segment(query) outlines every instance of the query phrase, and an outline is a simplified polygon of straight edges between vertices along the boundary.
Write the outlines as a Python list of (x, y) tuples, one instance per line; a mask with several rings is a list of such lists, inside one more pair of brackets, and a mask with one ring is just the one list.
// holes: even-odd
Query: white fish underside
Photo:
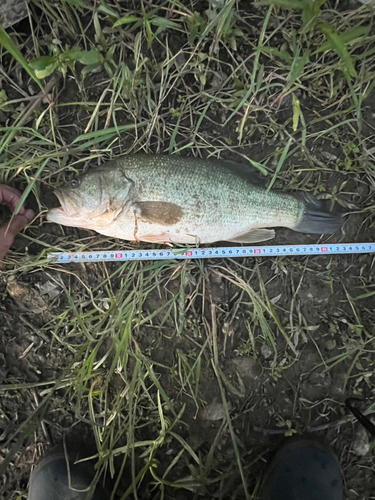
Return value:
[[(208, 226), (200, 217), (188, 216), (183, 216), (179, 222), (168, 226), (151, 222), (143, 221), (135, 216), (134, 211), (129, 210), (121, 214), (119, 218), (105, 227), (99, 228), (94, 218), (91, 225), (87, 220), (77, 225), (89, 229), (93, 229), (107, 236), (132, 241), (136, 240), (161, 244), (170, 243), (192, 244), (199, 243), (211, 243), (218, 241), (218, 237), (223, 241), (229, 241), (239, 238), (237, 242), (241, 241), (241, 236), (247, 235), (241, 242), (261, 241), (264, 236), (264, 240), (274, 238), (274, 232), (255, 233), (256, 229), (281, 226), (285, 227), (288, 222), (285, 218), (285, 213), (269, 213), (268, 217), (264, 214), (242, 214), (236, 221), (226, 225), (219, 221)], [(291, 217), (290, 226), (294, 224), (296, 220)], [(249, 234), (253, 231), (253, 236)]]

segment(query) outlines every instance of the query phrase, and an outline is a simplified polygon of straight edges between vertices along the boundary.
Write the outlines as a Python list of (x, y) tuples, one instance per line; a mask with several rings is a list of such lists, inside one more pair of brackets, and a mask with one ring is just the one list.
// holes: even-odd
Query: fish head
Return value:
[(47, 215), (47, 220), (67, 226), (80, 227), (93, 229), (105, 227), (113, 222), (128, 204), (132, 190), (133, 182), (127, 178), (121, 168), (113, 167), (105, 167), (96, 169), (77, 177), (54, 191), (55, 194), (59, 200), (61, 207), (50, 209)]

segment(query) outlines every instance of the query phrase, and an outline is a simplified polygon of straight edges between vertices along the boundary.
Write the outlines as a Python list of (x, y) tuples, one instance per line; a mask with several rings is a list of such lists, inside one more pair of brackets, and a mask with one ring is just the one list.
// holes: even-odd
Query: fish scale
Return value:
[[(235, 224), (239, 222), (247, 230), (249, 226), (246, 222), (247, 218), (252, 220), (255, 224), (264, 223), (275, 227), (275, 220), (281, 213), (286, 218), (298, 217), (301, 207), (295, 198), (272, 191), (265, 196), (265, 190), (251, 185), (251, 199), (249, 199), (249, 184), (242, 178), (227, 170), (225, 164), (219, 162), (181, 157), (152, 157), (151, 162), (147, 156), (149, 163), (146, 167), (142, 162), (130, 165), (129, 156), (119, 160), (118, 165), (124, 168), (131, 179), (134, 175), (133, 171), (143, 169), (139, 175), (139, 192), (142, 199), (153, 199), (178, 203), (195, 215), (196, 203), (193, 196), (196, 195), (202, 203), (211, 224), (219, 223), (222, 227), (227, 224)], [(155, 179), (155, 183), (145, 188), (149, 176)], [(163, 170), (163, 178), (158, 178), (155, 174)], [(188, 176), (180, 174), (187, 171)], [(169, 184), (164, 183), (166, 178)]]

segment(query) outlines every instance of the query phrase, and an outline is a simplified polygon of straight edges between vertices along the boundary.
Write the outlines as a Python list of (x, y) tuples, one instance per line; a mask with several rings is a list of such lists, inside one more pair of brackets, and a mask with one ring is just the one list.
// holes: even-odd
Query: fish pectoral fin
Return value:
[(112, 223), (114, 219), (112, 211), (111, 213), (109, 210), (98, 215), (96, 215), (92, 217), (87, 217), (87, 221), (92, 225), (95, 227), (102, 228), (106, 227)]
[(178, 205), (170, 202), (150, 201), (145, 201), (141, 202), (136, 202), (131, 205), (137, 217), (143, 221), (160, 225), (170, 226), (179, 222), (183, 215), (183, 209)]
[(267, 229), (253, 229), (248, 232), (238, 236), (234, 238), (227, 241), (241, 243), (252, 243), (264, 241), (272, 239), (275, 237), (275, 231)]

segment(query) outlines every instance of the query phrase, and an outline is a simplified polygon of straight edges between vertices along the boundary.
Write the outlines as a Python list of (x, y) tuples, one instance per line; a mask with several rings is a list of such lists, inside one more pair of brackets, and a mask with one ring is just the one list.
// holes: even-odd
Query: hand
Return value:
[[(0, 261), (3, 259), (12, 244), (17, 233), (33, 220), (34, 215), (33, 211), (22, 206), (18, 213), (13, 218), (11, 222), (0, 228)], [(13, 214), (21, 197), (21, 193), (17, 190), (11, 187), (1, 184), (0, 185), (0, 205), (8, 206)]]

